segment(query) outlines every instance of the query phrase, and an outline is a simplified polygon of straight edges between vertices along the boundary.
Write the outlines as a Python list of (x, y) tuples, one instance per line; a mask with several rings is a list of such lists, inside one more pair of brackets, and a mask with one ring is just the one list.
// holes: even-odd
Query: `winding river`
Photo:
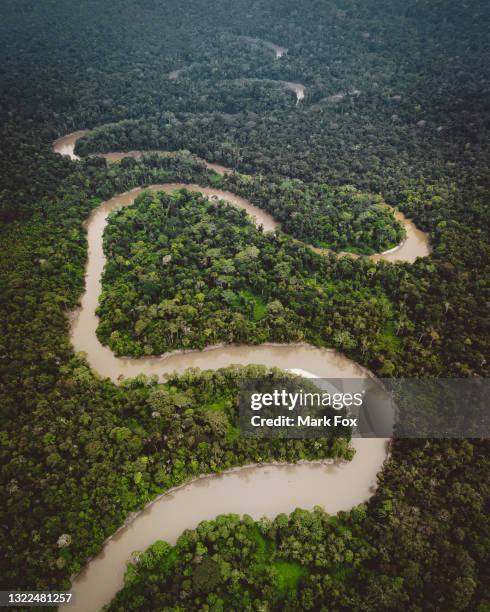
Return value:
[[(241, 36), (240, 38), (243, 40), (254, 43), (258, 43), (273, 51), (276, 60), (287, 54), (288, 49), (271, 42), (256, 38)], [(305, 87), (303, 84), (285, 81), (274, 81), (280, 83), (281, 83), (288, 89), (292, 91), (296, 94), (297, 106), (305, 97)], [(175, 80), (179, 78), (181, 73), (186, 69), (182, 68), (171, 71), (166, 77), (170, 80)]]
[(299, 83), (289, 82), (285, 82), (285, 84), (286, 88), (293, 91), (296, 95), (297, 101), (297, 106), (305, 97), (305, 86)]
[[(392, 210), (396, 220), (402, 224), (406, 232), (406, 238), (397, 246), (385, 252), (372, 255), (369, 258), (375, 261), (383, 260), (393, 262), (401, 261), (413, 263), (417, 257), (428, 256), (431, 252), (430, 244), (427, 234), (416, 227), (413, 221), (407, 218), (401, 211)], [(217, 190), (211, 190), (219, 197), (247, 210), (250, 215), (263, 225), (266, 231), (273, 231), (279, 224), (271, 215), (242, 198), (230, 193)], [(73, 153), (76, 143), (81, 137), (89, 134), (91, 130), (79, 130), (58, 139), (53, 143), (54, 151), (62, 155), (67, 155), (74, 160), (81, 159)], [(139, 159), (146, 154), (153, 153), (170, 156), (178, 155), (180, 152), (164, 151), (146, 151), (134, 150), (126, 152), (111, 152), (95, 155), (100, 155), (110, 162), (116, 162), (126, 157)], [(127, 197), (130, 204), (141, 190), (129, 192), (133, 197), (123, 194), (110, 200), (110, 208), (107, 212), (115, 208), (128, 205)], [(234, 171), (219, 164), (209, 162), (193, 154), (192, 158), (203, 164), (209, 169), (221, 175)], [(315, 247), (310, 247), (316, 252), (320, 254), (332, 251)], [(172, 189), (183, 187), (189, 188), (188, 184), (173, 185)], [(359, 257), (351, 253), (338, 254), (353, 257)], [(199, 187), (199, 191), (204, 193), (209, 190)], [(101, 205), (106, 207), (108, 203)]]
[(71, 589), (74, 595), (74, 603), (69, 609), (81, 612), (96, 612), (109, 602), (122, 585), (127, 562), (134, 551), (143, 551), (157, 539), (163, 539), (173, 545), (185, 529), (194, 528), (203, 520), (211, 520), (224, 513), (248, 514), (256, 519), (266, 516), (274, 517), (283, 512), (288, 513), (299, 507), (312, 510), (317, 504), (333, 515), (341, 510), (347, 510), (371, 497), (376, 484), (376, 475), (381, 468), (387, 453), (387, 441), (380, 439), (354, 439), (352, 445), (357, 451), (353, 461), (330, 465), (323, 463), (306, 463), (295, 465), (279, 465), (247, 466), (221, 474), (199, 478), (182, 487), (170, 491), (155, 500), (133, 518), (129, 518), (125, 525), (107, 541), (101, 553), (87, 564), (84, 570), (74, 578)]
[[(122, 585), (127, 560), (134, 550), (143, 550), (159, 538), (174, 544), (184, 529), (196, 527), (199, 522), (224, 513), (247, 513), (256, 518), (266, 515), (272, 517), (282, 512), (289, 513), (297, 507), (311, 509), (317, 504), (333, 514), (368, 500), (376, 485), (376, 476), (387, 456), (388, 439), (354, 439), (352, 445), (356, 451), (354, 459), (348, 463), (312, 462), (290, 465), (247, 466), (216, 475), (202, 477), (160, 496), (140, 512), (128, 518), (125, 525), (105, 543), (102, 552), (88, 563), (83, 571), (72, 579), (74, 602), (69, 608), (82, 612), (96, 612), (109, 602)], [(138, 188), (109, 199), (92, 212), (86, 222), (88, 245), (85, 292), (82, 297), (80, 309), (71, 316), (71, 339), (76, 352), (83, 351), (94, 371), (117, 382), (122, 377), (131, 377), (141, 373), (162, 375), (173, 371), (180, 373), (190, 367), (214, 369), (235, 364), (245, 365), (252, 363), (289, 370), (300, 370), (312, 377), (365, 379), (369, 374), (365, 369), (334, 350), (317, 348), (306, 344), (284, 345), (266, 344), (258, 346), (239, 345), (210, 347), (202, 351), (184, 351), (139, 359), (115, 357), (111, 351), (100, 343), (96, 335), (98, 319), (95, 313), (101, 290), (101, 278), (105, 263), (102, 239), (107, 217), (112, 210), (130, 205), (143, 189)], [(182, 184), (153, 185), (148, 189), (171, 191), (182, 187), (224, 200), (247, 211), (267, 231), (273, 231), (278, 224), (269, 214), (234, 194), (213, 188)], [(407, 231), (407, 239), (397, 249), (372, 257), (396, 261), (409, 261), (429, 253), (428, 239), (409, 221), (397, 213)], [(55, 151), (75, 159), (74, 150), (75, 141), (88, 131), (79, 131), (59, 139), (53, 145)], [(141, 157), (141, 150), (128, 153), (110, 153), (102, 155), (111, 162), (126, 156)], [(220, 173), (227, 172), (226, 168), (205, 162), (206, 166)]]

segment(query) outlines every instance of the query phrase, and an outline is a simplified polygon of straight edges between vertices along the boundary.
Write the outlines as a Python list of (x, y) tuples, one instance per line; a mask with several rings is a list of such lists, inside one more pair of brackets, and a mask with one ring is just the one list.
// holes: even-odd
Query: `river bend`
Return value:
[[(101, 553), (89, 562), (81, 573), (73, 578), (74, 603), (69, 608), (82, 612), (96, 612), (109, 602), (122, 585), (126, 562), (134, 550), (143, 550), (159, 538), (174, 544), (183, 530), (196, 527), (200, 521), (214, 518), (220, 514), (232, 512), (259, 518), (264, 515), (273, 517), (282, 512), (288, 513), (298, 507), (312, 510), (317, 504), (333, 515), (368, 500), (376, 485), (376, 477), (387, 455), (388, 440), (384, 439), (356, 439), (351, 442), (357, 453), (352, 461), (338, 464), (309, 462), (293, 465), (247, 466), (216, 475), (203, 477), (162, 495), (140, 512), (128, 518), (126, 524), (106, 542)], [(117, 382), (122, 377), (132, 377), (142, 373), (161, 376), (166, 373), (181, 372), (190, 367), (213, 369), (239, 364), (258, 364), (290, 370), (300, 369), (311, 377), (334, 378), (366, 378), (369, 374), (365, 369), (334, 350), (319, 348), (306, 344), (280, 345), (273, 344), (210, 347), (202, 351), (193, 350), (137, 359), (116, 357), (109, 349), (101, 344), (96, 335), (98, 319), (95, 313), (101, 290), (101, 278), (105, 263), (102, 238), (108, 215), (113, 210), (130, 205), (143, 189), (138, 188), (109, 199), (92, 212), (86, 222), (88, 253), (84, 291), (80, 309), (71, 316), (71, 338), (75, 351), (83, 351), (94, 371)], [(172, 191), (182, 187), (224, 200), (247, 211), (256, 223), (262, 224), (266, 231), (273, 231), (278, 224), (269, 214), (234, 194), (209, 187), (183, 184), (151, 185), (150, 190)], [(413, 235), (410, 225), (406, 225), (408, 238), (401, 246), (389, 253), (376, 256), (384, 259), (410, 261), (412, 256), (404, 248), (409, 242), (418, 256), (428, 252), (413, 245), (427, 244)], [(73, 151), (76, 140), (87, 132), (81, 131), (56, 140), (53, 150), (76, 159)], [(125, 157), (126, 153), (111, 153), (103, 156), (112, 161)], [(227, 171), (224, 167), (205, 163), (220, 174)], [(144, 152), (136, 151), (129, 154), (139, 158)]]

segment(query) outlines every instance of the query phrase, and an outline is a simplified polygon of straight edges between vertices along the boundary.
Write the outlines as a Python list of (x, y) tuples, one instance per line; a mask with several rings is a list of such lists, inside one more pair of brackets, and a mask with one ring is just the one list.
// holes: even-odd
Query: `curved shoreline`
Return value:
[[(302, 507), (310, 510), (319, 505), (333, 515), (365, 501), (371, 496), (376, 485), (376, 477), (387, 456), (387, 439), (370, 438), (351, 441), (356, 453), (351, 462), (327, 464), (314, 462), (233, 468), (220, 474), (206, 475), (164, 493), (151, 502), (142, 510), (127, 517), (123, 526), (105, 542), (102, 552), (90, 561), (78, 575), (73, 577), (74, 611), (95, 612), (110, 601), (122, 584), (127, 560), (133, 551), (146, 548), (158, 538), (174, 543), (183, 530), (196, 527), (198, 523), (224, 513), (249, 514), (256, 518), (266, 515), (270, 517)], [(131, 205), (143, 188), (136, 188), (108, 200), (92, 211), (85, 223), (88, 243), (85, 288), (79, 311), (70, 318), (72, 344), (76, 352), (84, 352), (92, 369), (101, 375), (110, 377), (116, 383), (123, 377), (132, 377), (142, 373), (161, 377), (164, 373), (182, 372), (190, 367), (214, 369), (235, 365), (256, 364), (288, 370), (301, 370), (319, 378), (346, 378), (363, 380), (372, 375), (364, 368), (333, 349), (318, 348), (307, 344), (282, 345), (278, 344), (215, 346), (200, 350), (177, 351), (160, 356), (137, 359), (115, 357), (111, 350), (100, 343), (96, 335), (98, 320), (96, 312), (101, 289), (101, 280), (105, 262), (102, 239), (108, 215), (114, 209)], [(182, 187), (230, 202), (234, 206), (246, 209), (265, 230), (274, 230), (278, 224), (272, 217), (246, 200), (232, 193), (209, 187), (176, 183), (151, 186), (145, 189), (172, 191)], [(74, 143), (85, 131), (60, 139), (53, 145), (56, 151), (73, 156)]]
[[(413, 263), (416, 258), (430, 255), (431, 251), (428, 237), (422, 230), (418, 229), (413, 221), (405, 216), (401, 211), (392, 209), (396, 220), (403, 226), (406, 232), (406, 238), (396, 246), (383, 252), (367, 256), (346, 252), (339, 252), (310, 245), (305, 245), (319, 254), (331, 253), (339, 256), (346, 256), (354, 258), (367, 257), (374, 261), (404, 262)], [(53, 150), (62, 155), (67, 155), (73, 160), (81, 159), (73, 152), (77, 141), (92, 130), (80, 130), (59, 138), (53, 142)], [(228, 192), (222, 192), (234, 198), (235, 202), (225, 198), (233, 204), (244, 208), (255, 217), (266, 221), (263, 229), (273, 231), (279, 224), (270, 214), (252, 204), (246, 200)], [(136, 159), (140, 159), (146, 154), (155, 153), (161, 155), (176, 156), (180, 152), (166, 151), (141, 151), (137, 150), (126, 152), (113, 152), (93, 154), (105, 158), (109, 163), (119, 161), (127, 156)], [(192, 154), (193, 159), (203, 164), (209, 169), (221, 175), (234, 171), (219, 164), (213, 163)], [(180, 185), (184, 188), (189, 187), (185, 184)], [(206, 188), (199, 188), (203, 193)]]
[[(276, 44), (266, 40), (247, 36), (238, 36), (241, 40), (261, 45), (267, 49), (273, 51), (275, 59), (277, 60), (284, 56), (288, 53), (288, 48)], [(306, 88), (303, 84), (280, 80), (276, 83), (281, 83), (288, 89), (292, 91), (296, 94), (296, 107), (305, 97)], [(176, 80), (185, 69), (185, 67), (171, 71), (166, 77), (170, 80)]]
[[(82, 159), (73, 152), (77, 141), (94, 130), (86, 129), (76, 131), (59, 138), (54, 141), (52, 145), (55, 152), (60, 154), (69, 156), (73, 161)], [(131, 150), (133, 151), (121, 152), (95, 153), (88, 156), (90, 157), (101, 156), (110, 163), (116, 162), (128, 157), (138, 160), (145, 155), (154, 154), (171, 157), (180, 155), (183, 151), (139, 150)], [(234, 171), (219, 164), (210, 162), (194, 154), (189, 154), (192, 159), (203, 164), (209, 169), (214, 171), (218, 174), (223, 175)]]
[(298, 106), (301, 101), (305, 98), (305, 86), (299, 83), (289, 82), (284, 82), (286, 88), (292, 91), (296, 94), (297, 101), (296, 105)]
[(376, 484), (376, 475), (388, 454), (388, 441), (379, 439), (355, 439), (352, 445), (358, 449), (352, 461), (327, 463), (322, 461), (296, 464), (269, 464), (245, 466), (228, 470), (219, 474), (201, 476), (183, 485), (176, 487), (157, 497), (135, 515), (130, 515), (124, 525), (106, 540), (102, 552), (89, 561), (83, 570), (72, 579), (73, 604), (69, 607), (72, 612), (96, 612), (106, 605), (123, 585), (126, 564), (134, 551), (143, 551), (159, 538), (173, 545), (184, 530), (195, 528), (202, 520), (213, 520), (219, 515), (231, 513), (242, 515), (247, 513), (255, 519), (265, 516), (272, 518), (283, 512), (288, 514), (298, 507), (313, 510), (315, 506), (323, 506), (326, 511), (333, 515), (342, 510), (348, 510), (371, 497)]

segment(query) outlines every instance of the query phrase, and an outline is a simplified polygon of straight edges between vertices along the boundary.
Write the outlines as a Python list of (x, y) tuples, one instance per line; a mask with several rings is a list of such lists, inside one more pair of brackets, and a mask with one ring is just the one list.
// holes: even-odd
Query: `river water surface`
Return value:
[(273, 51), (276, 59), (280, 59), (282, 57), (287, 54), (288, 49), (287, 48), (265, 40), (257, 38), (246, 36), (240, 36), (241, 39), (249, 42), (256, 43), (260, 44)]
[[(401, 261), (413, 263), (417, 257), (428, 256), (431, 252), (430, 244), (427, 234), (416, 227), (413, 221), (407, 218), (401, 211), (393, 210), (394, 215), (404, 228), (406, 232), (406, 239), (397, 246), (385, 252), (369, 256), (369, 258), (375, 261), (383, 260), (393, 262)], [(271, 215), (242, 198), (226, 191), (226, 200), (233, 204), (246, 209), (256, 219), (258, 223), (262, 223), (266, 231), (273, 231), (278, 225)], [(74, 152), (75, 145), (78, 139), (90, 132), (90, 130), (81, 130), (67, 135), (56, 140), (53, 144), (54, 151), (63, 155), (67, 155), (75, 160), (80, 159)], [(131, 151), (127, 152), (112, 152), (96, 154), (106, 159), (110, 162), (115, 162), (127, 157), (138, 159), (146, 154), (153, 153), (164, 155), (178, 155), (180, 152), (154, 151)], [(221, 175), (234, 171), (219, 164), (213, 163), (193, 155), (193, 159), (202, 163), (209, 169)], [(110, 210), (127, 205), (127, 193), (110, 200)], [(310, 247), (319, 254), (333, 251), (326, 249)], [(185, 184), (177, 185), (172, 188), (189, 187)], [(196, 190), (206, 193), (206, 188), (200, 187)], [(339, 253), (352, 257), (358, 256), (348, 253)], [(136, 197), (138, 192), (134, 191), (132, 198)], [(216, 194), (225, 192), (214, 190)], [(117, 202), (118, 198), (122, 198), (119, 205)], [(299, 84), (290, 83), (293, 87)]]
[[(333, 514), (368, 500), (376, 485), (376, 477), (387, 455), (387, 439), (356, 439), (351, 442), (357, 453), (351, 462), (329, 465), (311, 462), (293, 465), (250, 466), (198, 479), (163, 495), (127, 521), (126, 525), (107, 541), (102, 552), (88, 563), (84, 570), (73, 579), (74, 603), (69, 608), (82, 612), (95, 612), (110, 601), (122, 584), (126, 563), (133, 551), (143, 550), (159, 538), (174, 543), (185, 528), (194, 528), (201, 521), (225, 513), (249, 514), (255, 518), (265, 516), (273, 517), (282, 512), (288, 513), (298, 507), (311, 509), (317, 504)], [(302, 370), (312, 377), (364, 379), (370, 375), (365, 369), (334, 350), (318, 348), (306, 344), (284, 345), (265, 344), (257, 346), (219, 346), (200, 351), (177, 352), (157, 357), (119, 358), (99, 342), (96, 335), (98, 318), (95, 313), (101, 290), (101, 278), (105, 263), (102, 238), (108, 215), (112, 210), (130, 205), (142, 190), (138, 188), (108, 200), (92, 212), (86, 222), (88, 249), (85, 290), (79, 311), (71, 317), (71, 338), (75, 351), (85, 351), (89, 364), (96, 372), (117, 382), (122, 377), (131, 377), (141, 373), (160, 376), (174, 371), (179, 373), (190, 367), (214, 369), (235, 364), (258, 364), (290, 370)], [(225, 200), (245, 210), (268, 231), (273, 231), (278, 225), (270, 215), (236, 195), (215, 189), (183, 184), (151, 185), (152, 190), (172, 191), (181, 187)], [(57, 152), (74, 157), (73, 148), (75, 142), (85, 131), (55, 141), (54, 147)], [(391, 253), (393, 260), (405, 260), (402, 245)]]
[(333, 515), (341, 510), (347, 510), (369, 498), (376, 485), (376, 474), (380, 469), (387, 453), (387, 441), (380, 439), (355, 439), (352, 444), (357, 452), (352, 462), (331, 465), (308, 463), (296, 465), (274, 465), (245, 467), (219, 475), (215, 475), (198, 479), (157, 499), (114, 535), (106, 544), (102, 552), (87, 564), (85, 568), (73, 581), (74, 602), (69, 609), (78, 612), (96, 612), (109, 602), (122, 585), (126, 564), (133, 551), (143, 551), (157, 539), (162, 539), (173, 545), (185, 529), (196, 527), (203, 520), (212, 520), (218, 515), (227, 513), (248, 514), (256, 519), (267, 516), (272, 518), (283, 512), (288, 513), (299, 507), (312, 510), (317, 504)]

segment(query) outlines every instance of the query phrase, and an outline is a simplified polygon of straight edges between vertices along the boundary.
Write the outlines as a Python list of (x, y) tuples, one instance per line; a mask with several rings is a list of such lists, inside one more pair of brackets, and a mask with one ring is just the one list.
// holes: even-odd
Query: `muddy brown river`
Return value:
[[(427, 234), (416, 227), (414, 223), (398, 210), (393, 210), (394, 216), (403, 226), (406, 232), (406, 239), (397, 246), (383, 253), (373, 255), (369, 258), (375, 261), (383, 260), (392, 262), (403, 261), (410, 263), (414, 262), (416, 258), (429, 255), (431, 251), (430, 244)], [(263, 224), (265, 230), (274, 230), (278, 225), (271, 215), (242, 198), (227, 192), (225, 199), (230, 202), (246, 209), (258, 222)], [(90, 132), (90, 130), (80, 130), (60, 138), (53, 143), (54, 150), (63, 155), (67, 155), (76, 160), (80, 158), (74, 154), (75, 145), (78, 139)], [(157, 153), (163, 155), (177, 155), (179, 152), (155, 151), (130, 151), (126, 152), (111, 152), (99, 154), (110, 162), (119, 161), (125, 157), (131, 157), (137, 159), (148, 153)], [(201, 162), (209, 169), (221, 175), (234, 171), (219, 164), (209, 162), (196, 156), (191, 156), (197, 161)], [(126, 206), (126, 194), (113, 198), (110, 202), (121, 198), (121, 206)], [(312, 247), (317, 253), (332, 252), (327, 249)], [(341, 253), (340, 255), (357, 256), (347, 253)], [(205, 188), (200, 187), (200, 191), (204, 192)], [(119, 207), (116, 201), (114, 208)], [(233, 202), (226, 198), (234, 198)], [(184, 183), (181, 187), (187, 187)], [(174, 188), (180, 187), (176, 184)]]
[[(72, 579), (74, 600), (69, 609), (83, 612), (96, 612), (109, 602), (122, 585), (127, 560), (133, 551), (143, 550), (159, 538), (174, 544), (184, 529), (196, 527), (200, 521), (214, 518), (220, 514), (232, 512), (259, 518), (264, 515), (273, 517), (282, 512), (289, 513), (297, 507), (311, 509), (317, 504), (332, 514), (346, 510), (368, 499), (376, 487), (376, 476), (387, 456), (388, 439), (355, 439), (351, 442), (357, 453), (352, 461), (343, 463), (304, 463), (292, 465), (247, 466), (216, 475), (203, 477), (163, 494), (140, 512), (129, 518), (124, 526), (106, 542), (101, 553), (88, 562), (84, 570)], [(86, 222), (88, 250), (84, 292), (80, 309), (71, 316), (71, 338), (75, 351), (83, 351), (94, 371), (117, 382), (122, 377), (131, 377), (141, 373), (160, 376), (175, 371), (179, 373), (190, 367), (214, 369), (235, 364), (257, 364), (302, 372), (311, 377), (365, 379), (369, 374), (365, 369), (334, 350), (317, 348), (306, 344), (284, 345), (267, 344), (256, 346), (218, 346), (199, 351), (194, 350), (138, 359), (117, 357), (96, 338), (98, 319), (95, 313), (101, 290), (101, 278), (105, 263), (102, 239), (107, 217), (112, 210), (131, 205), (142, 189), (138, 188), (110, 199), (92, 212)], [(276, 221), (267, 213), (234, 194), (216, 189), (184, 184), (151, 185), (152, 190), (172, 191), (181, 187), (225, 200), (238, 207), (246, 210), (256, 223), (262, 224), (266, 231), (273, 231), (277, 226)], [(408, 220), (396, 212), (407, 231), (407, 240), (389, 253), (373, 256), (392, 261), (410, 261), (429, 252), (428, 239)], [(77, 159), (73, 151), (75, 143), (87, 131), (80, 131), (57, 140), (53, 145), (55, 151)], [(127, 154), (111, 153), (103, 156), (114, 162)], [(213, 164), (205, 164), (221, 173), (228, 170)], [(136, 150), (130, 154), (138, 158), (144, 153)]]

